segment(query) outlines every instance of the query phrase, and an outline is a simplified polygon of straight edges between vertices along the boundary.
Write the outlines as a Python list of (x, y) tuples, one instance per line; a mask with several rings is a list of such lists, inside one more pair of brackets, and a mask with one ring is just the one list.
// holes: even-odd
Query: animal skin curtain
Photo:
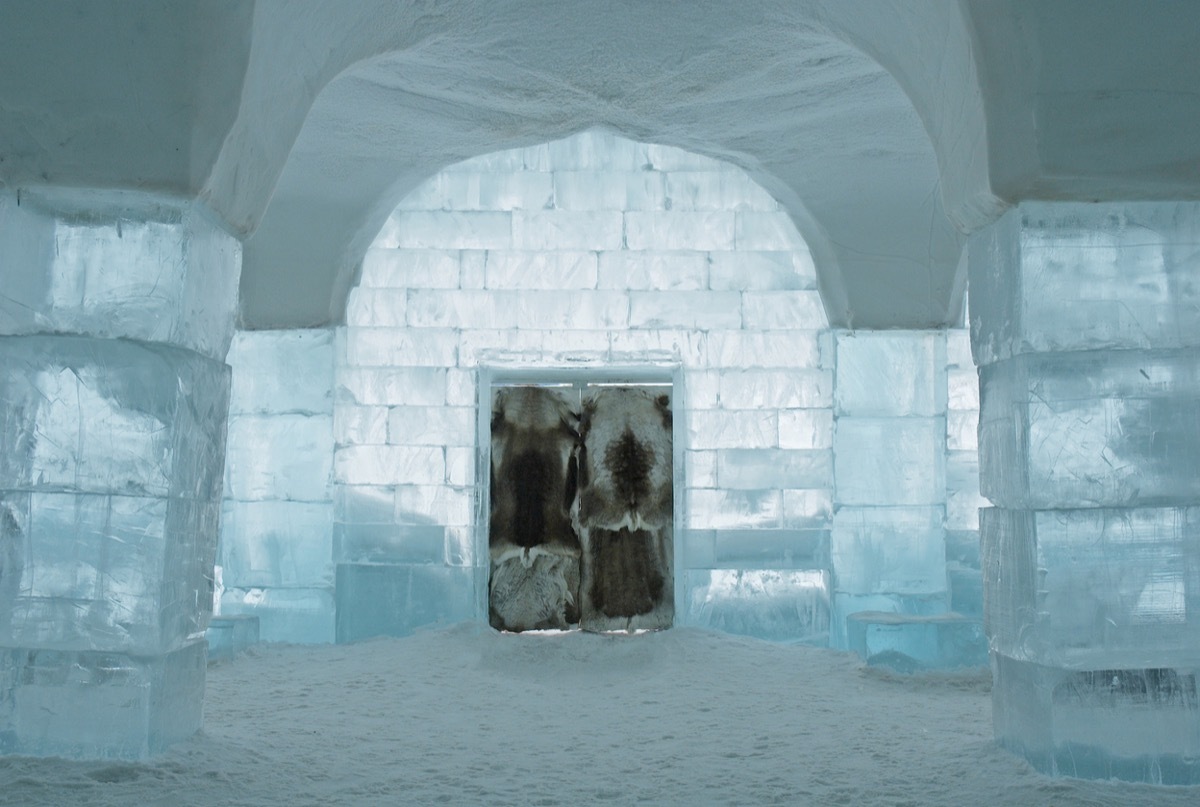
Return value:
[(579, 626), (589, 631), (670, 628), (674, 614), (672, 539), (673, 499), (671, 400), (663, 387), (599, 386), (568, 388), (516, 386), (495, 388), (492, 399), (489, 617), (494, 628), (516, 631)]

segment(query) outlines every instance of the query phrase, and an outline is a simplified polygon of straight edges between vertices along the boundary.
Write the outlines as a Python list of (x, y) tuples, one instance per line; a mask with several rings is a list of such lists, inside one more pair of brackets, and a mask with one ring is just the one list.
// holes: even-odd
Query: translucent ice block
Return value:
[(167, 654), (145, 656), (93, 651), (0, 649), (0, 754), (86, 758), (143, 759), (164, 749), (167, 745), (190, 736), (200, 728), (206, 663), (206, 642), (201, 638)]
[[(524, 250), (547, 250), (570, 249), (592, 251), (623, 248), (623, 221), (621, 211), (551, 210), (515, 211), (512, 215), (512, 243), (514, 248)], [(490, 249), (500, 248), (500, 244), (491, 244)]]
[(333, 332), (328, 329), (295, 330), (281, 331), (243, 331), (236, 334), (226, 360), (232, 369), (231, 414), (271, 413), (324, 414), (332, 411), (333, 362)]
[(225, 585), (234, 587), (275, 586), (311, 587), (329, 586), (333, 581), (333, 548), (332, 544), (333, 502), (265, 501), (241, 501), (226, 499), (223, 505), (221, 529), (221, 563)]
[(1188, 504), (1200, 498), (1200, 359), (1193, 350), (1125, 350), (1027, 355), (986, 366), (981, 373), (980, 457), (982, 493), (999, 506), (1041, 508), (1138, 504)]
[(945, 418), (878, 418), (844, 417), (836, 420), (834, 439), (834, 471), (836, 498), (839, 503), (854, 505), (905, 505), (940, 504), (945, 496)]
[(725, 449), (717, 452), (717, 482), (719, 487), (727, 489), (750, 489), (774, 487), (800, 489), (828, 487), (832, 473), (832, 452), (828, 450), (738, 449)]
[(598, 288), (608, 289), (660, 291), (681, 290), (700, 290), (708, 287), (708, 262), (705, 253), (686, 251), (670, 251), (648, 250), (635, 252), (621, 250), (600, 252), (598, 259)]
[(286, 642), (300, 644), (325, 644), (334, 642), (335, 602), (333, 592), (328, 588), (230, 588), (226, 589), (221, 601), (221, 616), (250, 615), (259, 617), (261, 640), (267, 642)]
[(485, 268), (485, 284), (488, 289), (535, 289), (546, 290), (595, 289), (597, 280), (597, 258), (595, 252), (558, 250), (552, 251), (512, 251), (492, 250), (487, 253)]
[(1194, 271), (1194, 255), (1200, 243), (1200, 205), (1195, 202), (1126, 202), (1105, 204), (1024, 202), (993, 224), (971, 236), (969, 247), (972, 335), (976, 360), (982, 365), (1020, 353), (1117, 348), (1182, 347), (1200, 344), (1200, 319), (1194, 315), (1200, 300), (1200, 283)]
[(686, 539), (690, 547), (703, 542), (711, 547), (711, 556), (707, 558), (689, 556), (688, 563), (691, 567), (704, 566), (729, 569), (799, 570), (828, 569), (830, 534), (829, 528), (810, 528), (806, 529), (744, 529), (736, 530), (690, 531)]
[(981, 526), (989, 638), (993, 650), (1011, 658), (1080, 669), (1174, 667), (1200, 664), (1200, 623), (1194, 616), (1200, 609), (1200, 511), (1196, 508), (1151, 508), (1024, 511), (989, 508), (984, 510)]
[(0, 591), (0, 645), (11, 647), (103, 650), (148, 655), (176, 649), (203, 632), (211, 607), (218, 504), (176, 499), (86, 494), (9, 492), (0, 494), (0, 543), (8, 545), (5, 575), (19, 582)]
[(839, 415), (872, 416), (941, 415), (946, 407), (945, 345), (943, 332), (935, 331), (843, 332), (836, 333), (837, 360), (835, 408)]
[(554, 192), (554, 207), (564, 210), (663, 210), (666, 203), (663, 173), (640, 170), (635, 171), (555, 170), (553, 174)]
[(1024, 756), (1035, 768), (1047, 774), (1177, 785), (1200, 785), (1200, 699), (1197, 695), (1197, 667), (1194, 663), (1181, 667), (1124, 667), (1116, 665), (1083, 671), (1039, 664), (994, 652), (992, 656), (993, 682), (993, 720), (996, 739), (1007, 749)]
[(669, 211), (627, 212), (624, 217), (626, 247), (631, 250), (660, 249), (731, 250), (735, 247), (734, 237), (735, 219), (734, 213), (728, 210), (706, 212), (680, 211), (673, 209)]
[(226, 660), (234, 657), (249, 647), (259, 643), (260, 639), (260, 629), (258, 617), (240, 615), (238, 616), (213, 617), (205, 634), (208, 645), (208, 662)]
[(778, 202), (743, 171), (731, 167), (722, 170), (708, 171), (684, 170), (667, 172), (666, 177), (666, 187), (672, 210), (694, 210), (725, 211), (742, 210), (775, 211), (779, 209)]
[(840, 592), (855, 594), (926, 594), (946, 591), (945, 544), (942, 507), (843, 507), (834, 514), (831, 545), (831, 553), (835, 587)]
[(668, 292), (630, 292), (630, 305), (629, 324), (635, 328), (676, 328), (689, 329), (738, 328), (741, 324), (740, 300), (737, 292), (672, 291)]
[(917, 615), (933, 615), (946, 613), (948, 609), (947, 595), (943, 592), (922, 595), (908, 594), (852, 594), (833, 590), (831, 597), (830, 646), (841, 649), (850, 649), (847, 631), (848, 616), (863, 612), (880, 612)]
[(210, 502), (219, 495), (229, 389), (228, 370), (223, 364), (187, 350), (124, 340), (104, 340), (63, 336), (0, 337), (0, 485), (8, 489), (81, 491), (113, 494), (183, 497)]
[(172, 344), (221, 360), (232, 336), (241, 263), (241, 245), (198, 206), (136, 192), (30, 191), (0, 193), (0, 289), (0, 334), (27, 334), (47, 331), (80, 333), (102, 338), (125, 338)]
[(373, 288), (459, 288), (460, 278), (460, 251), (436, 249), (390, 249), (373, 247), (364, 255), (359, 286)]
[(985, 667), (988, 663), (987, 645), (980, 620), (953, 613), (926, 615), (914, 615), (867, 611), (851, 614), (847, 619), (848, 646), (871, 666), (882, 666), (906, 673), (942, 668)]
[(230, 418), (227, 466), (228, 474), (227, 497), (242, 500), (284, 499), (302, 501), (321, 501), (329, 498), (328, 488), (333, 460), (333, 419), (331, 415), (238, 415)]
[(823, 570), (765, 570), (713, 569), (709, 570), (690, 570), (686, 573), (688, 609), (683, 621), (688, 624), (775, 641), (801, 641), (823, 645), (827, 640), (829, 625), (829, 574)]
[(710, 288), (714, 290), (759, 290), (810, 289), (815, 288), (815, 277), (804, 276), (798, 271), (793, 252), (784, 251), (742, 252), (736, 251), (717, 251), (709, 253), (710, 275)]
[(471, 618), (474, 614), (475, 583), (473, 569), (425, 565), (339, 564), (337, 570), (337, 639), (339, 643), (355, 641), (381, 635), (394, 636), (406, 635), (418, 628), (436, 624), (445, 624)]

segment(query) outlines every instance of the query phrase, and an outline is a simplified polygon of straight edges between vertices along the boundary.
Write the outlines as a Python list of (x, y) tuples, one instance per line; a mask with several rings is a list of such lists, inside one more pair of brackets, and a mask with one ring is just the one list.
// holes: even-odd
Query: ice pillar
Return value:
[(241, 247), (197, 206), (139, 193), (44, 192), (0, 195), (0, 753), (140, 758), (194, 732), (200, 725), (206, 651), (203, 635), (212, 604), (212, 574), (219, 514), (230, 375), (223, 361), (232, 334)]
[[(836, 338), (834, 461), (835, 509), (831, 544), (834, 590), (832, 645), (848, 647), (847, 620), (852, 614), (879, 613), (928, 616), (946, 612), (948, 601), (944, 525), (946, 433), (946, 333), (939, 331), (838, 332)], [(896, 650), (935, 662), (936, 646), (925, 651), (908, 646)]]
[(981, 522), (986, 620), (994, 678), (993, 717), (997, 740), (1047, 773), (1178, 783), (1200, 783), (1200, 714), (1196, 684), (1200, 661), (1200, 306), (1200, 205), (1193, 203), (1024, 203), (972, 237), (969, 249), (972, 341), (981, 381), (980, 451), (981, 491), (996, 506), (983, 511)]

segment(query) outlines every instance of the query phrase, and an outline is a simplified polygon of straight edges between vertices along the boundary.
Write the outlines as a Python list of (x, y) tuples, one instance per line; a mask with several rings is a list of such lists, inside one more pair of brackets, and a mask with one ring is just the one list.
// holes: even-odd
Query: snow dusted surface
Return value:
[(342, 646), (263, 646), (209, 670), (204, 732), (150, 763), (92, 762), (0, 757), (0, 805), (234, 805), (579, 804), (1196, 805), (1200, 789), (1046, 778), (992, 744), (987, 676), (981, 672), (902, 679), (862, 667), (855, 657), (822, 649), (780, 645), (686, 628), (637, 636), (499, 634), (473, 623), (403, 637)]

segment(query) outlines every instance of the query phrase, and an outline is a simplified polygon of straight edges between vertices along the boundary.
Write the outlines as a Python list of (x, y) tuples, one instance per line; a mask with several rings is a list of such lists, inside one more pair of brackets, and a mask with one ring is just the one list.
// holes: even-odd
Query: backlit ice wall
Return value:
[(114, 757), (142, 757), (198, 730), (205, 676), (205, 628), (210, 614), (230, 373), (223, 360), (232, 335), (242, 248), (198, 206), (139, 193), (58, 191), (0, 194), (0, 753)]
[[(572, 369), (580, 380), (608, 368), (680, 369), (675, 407), (687, 427), (681, 451), (680, 622), (764, 637), (846, 645), (845, 617), (864, 610), (936, 615), (954, 609), (981, 619), (975, 445), (976, 379), (964, 331), (850, 333), (828, 330), (809, 250), (780, 206), (739, 168), (686, 152), (590, 131), (562, 141), (485, 156), (445, 169), (402, 201), (370, 249), (331, 348), (337, 372), (320, 372), (328, 332), (241, 333), (229, 357), (235, 375), (228, 489), (222, 543), (226, 592), (222, 612), (272, 614), (263, 624), (263, 638), (327, 642), (331, 619), (340, 640), (406, 632), (430, 622), (487, 616), (479, 610), (478, 585), (488, 574), (479, 523), (478, 386), (496, 373)], [(314, 454), (324, 422), (317, 413), (332, 378), (332, 528), (327, 545), (317, 538), (328, 517), (315, 506), (327, 468)], [(241, 411), (243, 375), (260, 385), (284, 353), (290, 357), (275, 390)], [(904, 645), (908, 628), (874, 627), (870, 647)], [(277, 525), (246, 519), (253, 501), (283, 509)], [(247, 466), (260, 469), (254, 489), (237, 481)], [(284, 629), (293, 607), (311, 631)], [(313, 487), (302, 493), (285, 492), (299, 472)], [(311, 435), (312, 440), (254, 438), (260, 434)], [(272, 559), (292, 557), (282, 572)]]

